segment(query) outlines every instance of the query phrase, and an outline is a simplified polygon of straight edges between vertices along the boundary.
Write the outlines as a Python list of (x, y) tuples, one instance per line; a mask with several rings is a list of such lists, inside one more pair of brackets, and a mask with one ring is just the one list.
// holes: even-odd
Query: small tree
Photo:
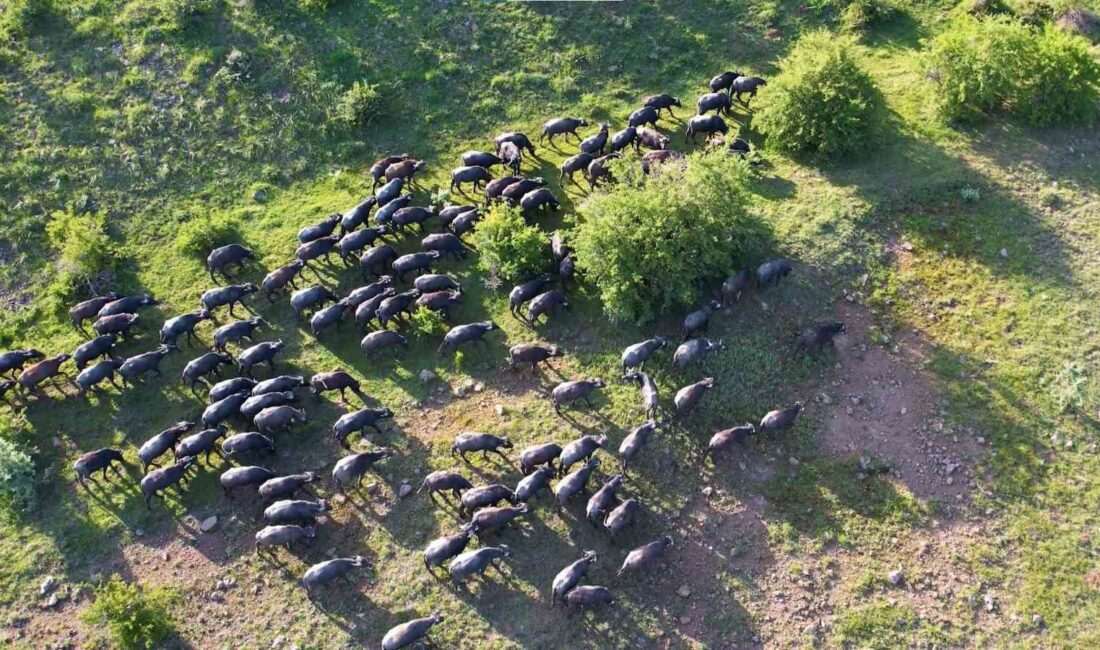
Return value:
[(884, 115), (884, 102), (872, 79), (856, 62), (851, 41), (826, 32), (814, 32), (800, 38), (787, 58), (780, 62), (780, 73), (770, 81), (753, 122), (754, 126), (767, 136), (770, 147), (793, 153), (808, 153), (829, 156), (846, 154), (869, 147)]
[(126, 650), (150, 649), (155, 647), (172, 632), (173, 627), (168, 608), (176, 599), (172, 593), (163, 589), (146, 589), (124, 581), (116, 574), (107, 582), (96, 589), (94, 601), (81, 617), (91, 625), (106, 626), (118, 646)]
[(528, 225), (518, 208), (496, 204), (474, 231), (473, 240), (480, 254), (479, 266), (492, 275), (508, 281), (523, 281), (549, 270), (550, 263), (548, 238), (537, 228)]
[(726, 155), (698, 153), (688, 157), (685, 165), (665, 165), (645, 179), (624, 172), (619, 184), (609, 191), (594, 194), (581, 206), (572, 241), (576, 248), (578, 268), (598, 287), (605, 312), (612, 320), (641, 323), (669, 310), (693, 304), (703, 296), (699, 283), (719, 278), (748, 259), (760, 242), (761, 225), (749, 217), (744, 188), (752, 175), (746, 162)]

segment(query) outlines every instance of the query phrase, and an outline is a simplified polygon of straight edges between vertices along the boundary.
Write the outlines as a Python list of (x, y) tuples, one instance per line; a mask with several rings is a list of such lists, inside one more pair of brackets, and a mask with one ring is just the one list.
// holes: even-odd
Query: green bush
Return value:
[(413, 312), (409, 319), (409, 324), (413, 337), (420, 340), (435, 338), (444, 333), (449, 329), (449, 325), (441, 313), (429, 309), (421, 308)]
[(82, 616), (86, 623), (97, 626), (106, 626), (117, 645), (125, 650), (136, 649), (149, 649), (155, 647), (174, 630), (168, 609), (177, 598), (172, 593), (163, 589), (146, 589), (124, 581), (116, 574), (108, 581), (95, 590), (95, 599)]
[(366, 126), (382, 116), (384, 112), (384, 102), (377, 85), (364, 82), (355, 82), (348, 90), (343, 93), (335, 108), (335, 117), (340, 121), (353, 126)]
[(516, 282), (528, 279), (549, 270), (550, 262), (548, 238), (537, 228), (528, 225), (518, 208), (501, 205), (492, 208), (473, 233), (473, 241), (480, 254), (479, 266), (491, 275), (501, 279)]
[(180, 227), (177, 233), (175, 243), (177, 248), (182, 254), (190, 256), (205, 257), (213, 249), (219, 246), (240, 241), (241, 236), (237, 219), (227, 215), (206, 213), (190, 220)]
[(1090, 54), (1086, 41), (1049, 26), (1041, 31), (1030, 28), (1014, 19), (996, 16), (979, 20), (971, 17), (959, 18), (930, 42), (926, 56), (929, 74), (939, 85), (935, 101), (937, 114), (946, 121), (972, 121), (998, 111), (1013, 113), (1036, 125), (1084, 121), (1095, 115), (1100, 79), (1100, 66)]
[(65, 293), (78, 284), (92, 284), (102, 275), (111, 270), (116, 260), (116, 248), (107, 233), (105, 216), (97, 213), (54, 212), (46, 226), (47, 237), (57, 256), (58, 275), (54, 283)]
[(30, 510), (34, 507), (36, 494), (34, 465), (30, 456), (20, 449), (12, 442), (5, 438), (0, 438), (0, 507), (9, 512), (22, 512)]
[(656, 315), (694, 304), (703, 297), (699, 283), (721, 277), (746, 262), (763, 254), (761, 225), (749, 216), (744, 189), (752, 175), (746, 162), (726, 155), (697, 153), (688, 157), (686, 165), (665, 165), (660, 172), (645, 179), (622, 171), (619, 183), (609, 191), (594, 194), (580, 207), (572, 241), (576, 249), (578, 267), (597, 288), (606, 313), (613, 321), (641, 323), (652, 320)]
[(868, 148), (881, 124), (884, 113), (884, 102), (871, 77), (856, 63), (851, 42), (826, 32), (813, 32), (799, 39), (786, 59), (780, 62), (780, 73), (769, 81), (768, 90), (753, 120), (753, 125), (767, 136), (770, 147), (793, 153), (809, 153), (827, 156), (842, 155)]
[(861, 34), (874, 27), (890, 19), (896, 11), (893, 7), (879, 0), (851, 0), (840, 13), (840, 24), (845, 31), (855, 34)]
[(54, 5), (52, 0), (14, 0), (10, 2), (5, 2), (3, 8), (0, 12), (0, 40), (10, 40), (27, 35), (34, 31), (34, 28), (44, 23), (54, 11)]

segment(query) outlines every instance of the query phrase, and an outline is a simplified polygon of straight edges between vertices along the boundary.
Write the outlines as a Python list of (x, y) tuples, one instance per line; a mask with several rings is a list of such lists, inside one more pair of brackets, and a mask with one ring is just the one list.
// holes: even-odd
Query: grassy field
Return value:
[[(40, 479), (36, 509), (0, 522), (0, 602), (4, 643), (27, 648), (107, 645), (101, 631), (78, 621), (95, 581), (110, 573), (179, 592), (172, 642), (177, 647), (376, 646), (391, 625), (440, 609), (448, 619), (432, 633), (439, 647), (633, 647), (788, 647), (817, 642), (836, 647), (1095, 647), (1100, 641), (1097, 425), (1100, 297), (1100, 140), (1091, 127), (1032, 130), (1000, 117), (967, 129), (939, 125), (928, 108), (931, 87), (919, 60), (922, 39), (939, 30), (954, 4), (907, 0), (893, 18), (863, 38), (858, 54), (885, 94), (892, 120), (877, 149), (853, 159), (813, 165), (768, 153), (751, 188), (752, 212), (771, 228), (775, 255), (796, 259), (797, 271), (780, 289), (753, 294), (711, 326), (728, 347), (705, 364), (719, 384), (689, 421), (652, 441), (626, 484), (646, 513), (616, 544), (584, 521), (582, 504), (558, 517), (540, 500), (522, 526), (498, 538), (516, 551), (503, 572), (463, 593), (425, 573), (420, 552), (429, 539), (458, 530), (454, 513), (396, 491), (435, 469), (461, 467), (448, 453), (454, 434), (469, 429), (509, 434), (518, 446), (592, 432), (618, 441), (644, 418), (636, 387), (612, 380), (592, 409), (558, 419), (544, 394), (561, 378), (617, 377), (621, 348), (656, 333), (679, 339), (679, 313), (642, 328), (607, 323), (592, 287), (580, 284), (571, 311), (532, 331), (507, 314), (506, 290), (488, 288), (473, 261), (443, 264), (469, 291), (455, 323), (492, 318), (504, 331), (449, 360), (437, 357), (438, 335), (418, 336), (397, 360), (362, 358), (352, 326), (313, 338), (284, 301), (248, 301), (288, 346), (278, 370), (310, 373), (342, 366), (362, 377), (367, 395), (398, 413), (394, 427), (372, 441), (398, 452), (367, 478), (373, 487), (338, 504), (309, 546), (265, 560), (251, 554), (260, 505), (253, 497), (224, 498), (216, 482), (224, 460), (202, 468), (187, 494), (146, 511), (137, 487), (136, 448), (150, 435), (203, 407), (176, 379), (195, 347), (165, 359), (164, 376), (130, 390), (48, 396), (24, 410), (0, 409), (0, 432), (32, 451)], [(335, 2), (326, 12), (294, 1), (25, 0), (0, 19), (0, 294), (0, 348), (34, 345), (52, 355), (80, 343), (51, 284), (57, 270), (44, 230), (51, 212), (92, 204), (104, 213), (121, 256), (114, 287), (158, 296), (123, 355), (153, 347), (162, 319), (193, 309), (210, 282), (201, 262), (174, 246), (179, 226), (206, 212), (240, 219), (242, 240), (261, 257), (241, 278), (254, 281), (292, 257), (299, 227), (347, 208), (371, 191), (364, 169), (381, 154), (404, 150), (429, 162), (416, 202), (427, 202), (466, 149), (490, 149), (492, 136), (507, 129), (535, 133), (547, 118), (568, 114), (620, 126), (644, 95), (668, 91), (691, 103), (712, 75), (729, 67), (766, 76), (802, 30), (837, 26), (836, 2), (545, 3)], [(272, 469), (329, 471), (341, 452), (327, 431), (346, 405), (305, 397), (310, 424), (278, 439)], [(799, 399), (808, 407), (796, 429), (711, 463), (698, 455), (709, 434)], [(573, 618), (548, 606), (549, 581), (586, 548), (602, 555), (588, 579), (615, 591), (617, 607)], [(69, 468), (79, 453), (108, 445), (125, 449), (133, 481), (79, 490)], [(365, 554), (371, 568), (310, 602), (297, 581), (306, 566), (331, 556)], [(814, 359), (789, 358), (789, 342), (803, 327), (839, 314), (852, 324), (846, 348)], [(368, 127), (350, 127), (332, 117), (344, 88), (361, 79), (379, 85), (385, 112)], [(666, 565), (645, 580), (613, 577), (626, 550), (666, 533), (678, 540)], [(511, 373), (505, 361), (508, 345), (534, 339), (563, 345), (568, 355), (544, 374)], [(860, 456), (894, 466), (935, 456), (966, 459), (953, 476), (860, 472)], [(905, 368), (918, 374), (898, 386), (920, 431), (901, 430), (897, 414), (864, 399)], [(665, 400), (703, 371), (677, 373), (663, 352), (650, 367)], [(478, 459), (462, 471), (477, 481), (516, 483), (517, 468)], [(541, 149), (526, 171), (551, 177), (574, 146)], [(70, 597), (48, 610), (37, 588), (46, 575), (58, 576)], [(360, 282), (337, 262), (319, 269), (324, 282), (345, 292)], [(876, 429), (848, 436), (831, 425), (865, 415)], [(662, 123), (675, 149), (686, 150), (679, 108), (677, 120)], [(561, 192), (568, 216), (585, 193), (572, 186)], [(198, 522), (215, 513), (221, 521), (213, 533), (199, 533)], [(763, 145), (743, 110), (741, 136)], [(560, 215), (539, 223), (548, 232), (567, 223)], [(896, 567), (906, 574), (899, 588), (885, 578)], [(615, 473), (606, 454), (599, 478)]]

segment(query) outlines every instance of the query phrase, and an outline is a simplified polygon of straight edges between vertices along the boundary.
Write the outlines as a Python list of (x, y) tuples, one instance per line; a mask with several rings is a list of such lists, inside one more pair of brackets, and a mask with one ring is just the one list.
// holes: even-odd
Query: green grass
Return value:
[[(77, 489), (68, 468), (80, 451), (123, 444), (130, 460), (145, 437), (202, 407), (175, 379), (194, 348), (165, 360), (165, 377), (131, 390), (36, 403), (27, 411), (2, 410), (3, 433), (34, 451), (41, 478), (37, 511), (0, 523), (0, 603), (14, 617), (35, 617), (37, 586), (46, 571), (80, 583), (106, 571), (132, 542), (188, 537), (185, 515), (239, 515), (222, 530), (232, 556), (215, 560), (243, 582), (271, 582), (232, 638), (265, 648), (280, 633), (308, 648), (377, 641), (389, 626), (439, 607), (450, 617), (434, 636), (441, 646), (536, 647), (557, 643), (563, 627), (592, 647), (621, 647), (664, 628), (674, 641), (681, 605), (656, 597), (653, 583), (674, 590), (681, 581), (610, 583), (623, 549), (689, 526), (674, 514), (692, 506), (703, 483), (743, 501), (763, 494), (766, 553), (807, 565), (835, 550), (869, 555), (855, 571), (887, 567), (895, 538), (922, 534), (937, 511), (885, 479), (854, 480), (854, 460), (817, 457), (815, 409), (774, 445), (753, 447), (753, 458), (805, 458), (798, 471), (757, 482), (728, 468), (696, 463), (697, 445), (716, 429), (751, 420), (780, 402), (810, 396), (829, 375), (831, 360), (791, 361), (785, 353), (791, 334), (831, 312), (831, 301), (850, 290), (869, 303), (880, 321), (875, 335), (888, 347), (900, 328), (921, 327), (935, 348), (929, 362), (947, 426), (988, 439), (975, 508), (984, 537), (961, 558), (1022, 622), (989, 626), (968, 611), (946, 610), (951, 630), (901, 604), (859, 601), (843, 607), (827, 638), (840, 647), (892, 647), (931, 644), (1090, 646), (1100, 638), (1100, 598), (1085, 577), (1095, 560), (1100, 465), (1095, 461), (1099, 302), (1097, 136), (1088, 128), (1035, 131), (997, 120), (959, 131), (934, 122), (915, 52), (955, 3), (899, 1), (899, 15), (865, 35), (858, 52), (893, 112), (890, 130), (867, 156), (813, 168), (772, 155), (750, 188), (753, 211), (770, 225), (777, 252), (800, 262), (791, 283), (718, 317), (714, 330), (728, 350), (706, 364), (719, 385), (685, 429), (653, 440), (628, 487), (646, 506), (646, 516), (615, 548), (573, 514), (558, 520), (540, 502), (523, 535), (504, 535), (517, 552), (504, 583), (496, 578), (465, 596), (426, 576), (418, 553), (427, 540), (454, 529), (453, 519), (419, 499), (389, 502), (400, 481), (455, 464), (448, 452), (452, 434), (467, 428), (509, 433), (517, 443), (572, 437), (538, 392), (558, 378), (516, 380), (503, 369), (506, 346), (538, 337), (566, 346), (562, 375), (617, 377), (618, 351), (653, 332), (676, 336), (679, 313), (642, 329), (607, 324), (591, 288), (582, 286), (573, 311), (532, 333), (507, 315), (505, 294), (485, 288), (475, 260), (443, 265), (469, 289), (457, 321), (492, 318), (505, 329), (486, 346), (440, 361), (433, 337), (417, 339), (399, 361), (362, 359), (351, 327), (313, 339), (282, 302), (249, 302), (288, 344), (283, 370), (354, 369), (371, 397), (399, 413), (397, 430), (378, 439), (399, 453), (379, 469), (375, 514), (342, 505), (311, 547), (287, 562), (290, 579), (251, 555), (252, 507), (222, 498), (216, 470), (202, 470), (186, 496), (146, 513), (135, 487), (117, 484), (90, 494)], [(551, 115), (574, 114), (619, 125), (643, 95), (666, 90), (691, 101), (712, 73), (728, 67), (767, 75), (801, 29), (836, 24), (832, 3), (681, 3), (541, 4), (338, 2), (324, 12), (293, 2), (75, 0), (45, 4), (16, 30), (0, 29), (0, 289), (16, 308), (0, 313), (0, 346), (70, 350), (81, 340), (46, 287), (56, 273), (43, 224), (51, 212), (96, 204), (120, 253), (117, 288), (159, 297), (124, 354), (152, 347), (162, 318), (193, 309), (209, 282), (199, 257), (177, 244), (182, 226), (203, 214), (232, 215), (242, 238), (261, 258), (243, 277), (254, 280), (292, 256), (297, 228), (354, 203), (371, 190), (361, 170), (383, 152), (408, 151), (430, 162), (416, 201), (425, 200), (466, 148), (488, 148), (492, 134), (511, 128), (534, 132)], [(751, 638), (763, 615), (759, 587), (735, 565), (694, 591), (703, 599), (712, 585), (722, 604), (692, 617), (705, 622), (697, 646)], [(609, 582), (622, 606), (615, 613), (568, 620), (542, 602), (553, 574), (585, 548), (601, 549), (593, 580)], [(312, 607), (293, 579), (328, 551), (369, 556), (366, 593)], [(276, 442), (291, 455), (271, 461), (280, 470), (327, 469), (339, 453), (325, 431), (342, 409), (307, 400), (311, 425)], [(642, 419), (635, 388), (612, 381), (595, 414), (578, 414), (579, 427), (619, 439)], [(350, 127), (333, 118), (341, 95), (355, 82), (377, 84), (385, 110), (369, 127)], [(458, 400), (417, 379), (426, 368), (453, 384), (484, 381), (489, 391)], [(698, 375), (672, 372), (665, 352), (651, 368), (665, 398)], [(215, 645), (199, 623), (178, 616), (178, 634), (197, 647)], [(338, 265), (320, 269), (326, 281), (347, 291), (358, 279)], [(540, 147), (539, 174), (552, 177), (565, 154)], [(514, 482), (514, 474), (476, 459), (475, 476)], [(742, 134), (761, 144), (747, 115), (741, 114)], [(571, 188), (564, 197), (568, 212), (582, 196)], [(1029, 628), (1032, 614), (1043, 615), (1044, 630)], [(562, 224), (559, 216), (539, 224), (548, 231)], [(678, 123), (672, 147), (685, 149)]]

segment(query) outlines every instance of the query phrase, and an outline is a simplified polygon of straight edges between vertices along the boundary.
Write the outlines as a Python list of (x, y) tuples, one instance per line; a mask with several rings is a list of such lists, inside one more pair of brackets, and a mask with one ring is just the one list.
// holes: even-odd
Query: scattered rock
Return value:
[(45, 604), (44, 607), (48, 609), (52, 609), (58, 605), (62, 599), (59, 593), (53, 593)]
[(1009, 256), (1008, 252), (1006, 248), (1001, 248), (1000, 251), (1000, 255), (1002, 258), (1006, 258)]
[(689, 586), (685, 584), (680, 586), (677, 592), (680, 597), (685, 598), (690, 597), (691, 593)]
[(496, 404), (494, 408), (495, 411), (498, 416), (503, 416), (507, 413), (505, 406), (501, 404)]
[(215, 514), (203, 520), (200, 525), (200, 530), (205, 533), (210, 532), (214, 530), (218, 523), (218, 518)]
[(263, 203), (267, 200), (268, 196), (268, 192), (264, 189), (258, 189), (253, 193), (252, 197), (255, 202), (259, 203)]
[(52, 575), (48, 575), (43, 581), (40, 586), (40, 595), (46, 595), (55, 589), (58, 584), (58, 580)]
[(686, 616), (681, 616), (679, 620), (681, 625), (686, 625), (691, 623), (691, 618), (692, 617), (684, 615)]
[(891, 585), (896, 586), (900, 586), (904, 581), (904, 573), (899, 569), (891, 571), (888, 575), (888, 580)]
[(472, 388), (475, 393), (479, 393), (483, 391), (485, 387), (484, 383), (480, 382), (478, 382), (474, 384)]
[(988, 612), (993, 612), (996, 608), (997, 605), (995, 597), (991, 593), (987, 593), (982, 596), (985, 609)]
[(793, 457), (789, 457), (788, 461), (789, 465), (793, 468), (798, 467), (800, 463), (799, 463), (798, 459), (792, 456)]
[(1045, 626), (1045, 622), (1043, 618), (1040, 614), (1034, 614), (1032, 617), (1032, 624), (1036, 627), (1040, 628)]
[(402, 482), (398, 489), (397, 493), (399, 498), (405, 498), (413, 492), (413, 487), (409, 482), (405, 481), (406, 482)]
[(713, 493), (714, 491), (712, 487), (708, 486), (702, 489), (702, 494), (706, 497), (710, 497)]
[(347, 498), (346, 495), (338, 493), (332, 497), (333, 501), (338, 504), (342, 504), (346, 502)]
[(431, 370), (427, 369), (422, 369), (419, 374), (419, 378), (422, 383), (429, 383), (438, 379), (438, 375)]

